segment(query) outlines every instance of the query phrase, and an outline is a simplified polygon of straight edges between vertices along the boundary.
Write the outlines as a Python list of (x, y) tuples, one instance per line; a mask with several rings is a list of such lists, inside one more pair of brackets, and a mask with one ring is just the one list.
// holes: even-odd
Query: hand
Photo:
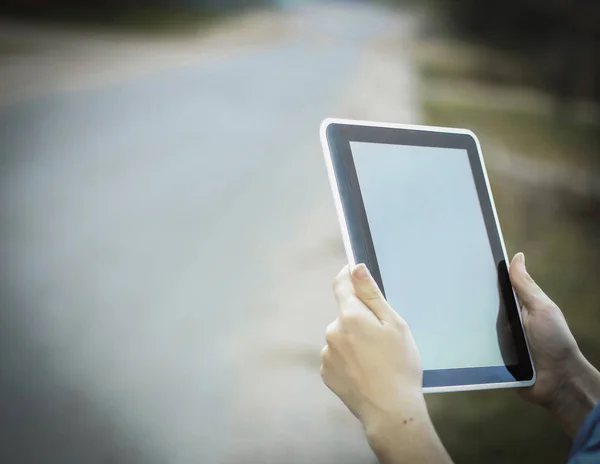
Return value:
[(323, 348), (321, 373), (325, 383), (363, 423), (383, 414), (402, 413), (406, 401), (421, 402), (422, 370), (420, 358), (412, 336), (404, 320), (398, 316), (388, 304), (364, 264), (356, 267), (351, 274), (346, 266), (334, 280), (334, 291), (342, 314), (326, 329), (327, 345)]
[(520, 390), (524, 398), (534, 403), (547, 406), (552, 402), (559, 387), (569, 373), (569, 367), (579, 355), (579, 349), (575, 340), (560, 309), (541, 289), (530, 276), (526, 270), (524, 254), (520, 253), (513, 258), (510, 267), (510, 274), (511, 282), (521, 302), (523, 323), (536, 369), (537, 378), (534, 387)]
[(529, 401), (546, 407), (562, 422), (568, 433), (574, 436), (586, 417), (600, 397), (600, 374), (582, 355), (574, 338), (560, 309), (540, 288), (526, 271), (524, 254), (520, 253), (514, 257), (510, 266), (510, 279), (521, 303), (523, 323), (536, 369), (537, 379), (533, 387), (518, 390), (522, 396)]
[(422, 372), (421, 361), (414, 341), (405, 321), (397, 315), (387, 302), (364, 264), (360, 264), (351, 271), (345, 267), (334, 281), (334, 290), (341, 312), (340, 316), (327, 328), (326, 335), (327, 344), (322, 351), (321, 375), (325, 383), (346, 405), (363, 424), (369, 443), (382, 464), (391, 464), (407, 462), (450, 463), (451, 461), (434, 429), (428, 414), (422, 391)]

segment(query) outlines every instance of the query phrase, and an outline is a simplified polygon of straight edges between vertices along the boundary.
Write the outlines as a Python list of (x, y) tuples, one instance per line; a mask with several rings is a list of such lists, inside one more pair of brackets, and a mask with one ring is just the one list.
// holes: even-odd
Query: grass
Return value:
[(525, 67), (517, 57), (460, 41), (446, 40), (442, 42), (421, 43), (415, 50), (422, 79), (421, 89), (427, 121), (435, 125), (468, 127), (483, 137), (493, 138), (513, 153), (551, 161), (574, 163), (585, 166), (591, 164), (600, 165), (600, 131), (597, 122), (581, 116), (581, 110), (572, 105), (560, 106), (549, 96), (526, 85), (530, 80)]
[[(532, 81), (529, 74), (520, 63), (520, 59), (506, 53), (494, 52), (462, 43), (448, 42), (438, 50), (436, 45), (430, 48), (424, 47), (418, 50), (422, 60), (420, 68), (421, 74), (426, 80), (449, 79), (462, 79), (492, 83), (497, 85), (526, 86)], [(449, 49), (451, 53), (446, 53)]]
[(437, 102), (426, 102), (424, 108), (428, 123), (443, 126), (449, 125), (469, 128), (483, 137), (489, 137), (501, 142), (511, 153), (556, 162), (569, 163), (579, 165), (600, 164), (600, 138), (598, 134), (598, 127), (592, 124), (577, 123), (569, 120), (560, 121), (552, 114), (527, 113), (521, 111), (459, 105)]
[[(571, 197), (566, 193), (531, 190), (505, 177), (497, 177), (492, 170), (489, 175), (508, 251), (511, 255), (518, 251), (525, 251), (529, 272), (562, 309), (583, 352), (595, 366), (600, 366), (600, 290), (597, 285), (600, 272), (600, 200), (591, 198)], [(565, 463), (572, 443), (557, 424), (541, 409), (524, 403), (514, 391), (491, 391), (428, 396), (427, 400), (438, 432), (456, 462), (493, 464), (519, 462), (552, 464)], [(456, 104), (429, 98), (422, 104), (426, 124), (469, 128), (479, 135), (488, 156), (493, 156), (493, 150), (486, 150), (486, 139), (498, 142), (516, 155), (597, 170), (600, 157), (598, 130), (597, 126), (557, 120), (552, 114), (536, 111), (511, 110), (464, 103)], [(476, 66), (463, 57), (460, 66), (446, 53), (436, 65), (428, 64), (421, 69), (424, 88), (432, 81), (442, 79), (450, 83), (476, 79), (473, 74), (460, 71)], [(479, 86), (487, 83), (475, 81)]]

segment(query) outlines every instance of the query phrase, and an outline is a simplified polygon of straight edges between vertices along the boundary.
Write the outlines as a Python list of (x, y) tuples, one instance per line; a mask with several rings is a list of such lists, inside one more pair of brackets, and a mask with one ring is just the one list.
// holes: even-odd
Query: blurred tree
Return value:
[[(526, 57), (530, 65), (530, 70), (536, 81), (554, 93), (560, 103), (575, 99), (586, 99), (600, 105), (600, 0), (446, 0), (443, 5), (448, 12), (453, 22), (462, 32), (475, 39), (493, 46), (511, 50)], [(561, 103), (558, 108), (563, 109)]]
[[(201, 13), (213, 13), (273, 3), (273, 0), (88, 0), (84, 2), (77, 0), (0, 0), (0, 14), (25, 17), (82, 21), (105, 22), (119, 21), (127, 14), (145, 14), (152, 13), (156, 20), (160, 22), (160, 14), (173, 12), (194, 14)], [(168, 21), (168, 15), (164, 19)]]

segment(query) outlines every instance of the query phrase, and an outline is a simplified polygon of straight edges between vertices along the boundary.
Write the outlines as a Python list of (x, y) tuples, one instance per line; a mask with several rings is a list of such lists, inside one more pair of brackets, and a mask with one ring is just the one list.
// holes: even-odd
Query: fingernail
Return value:
[(362, 280), (368, 280), (369, 278), (369, 273), (368, 269), (365, 264), (361, 263), (355, 267), (354, 275), (359, 279)]
[(525, 258), (524, 253), (520, 252), (516, 255), (516, 257), (518, 262), (520, 262), (525, 268)]

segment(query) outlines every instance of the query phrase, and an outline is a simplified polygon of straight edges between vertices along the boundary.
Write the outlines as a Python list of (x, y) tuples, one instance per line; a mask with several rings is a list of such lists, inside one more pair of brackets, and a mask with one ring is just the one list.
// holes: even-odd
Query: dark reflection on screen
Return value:
[(512, 297), (512, 288), (509, 282), (507, 287), (503, 273), (505, 273), (506, 264), (503, 260), (498, 266), (498, 281), (499, 303), (497, 322), (496, 326), (499, 346), (504, 363), (507, 367), (518, 364), (518, 357), (515, 346), (514, 340), (513, 329), (505, 301), (508, 293)]

